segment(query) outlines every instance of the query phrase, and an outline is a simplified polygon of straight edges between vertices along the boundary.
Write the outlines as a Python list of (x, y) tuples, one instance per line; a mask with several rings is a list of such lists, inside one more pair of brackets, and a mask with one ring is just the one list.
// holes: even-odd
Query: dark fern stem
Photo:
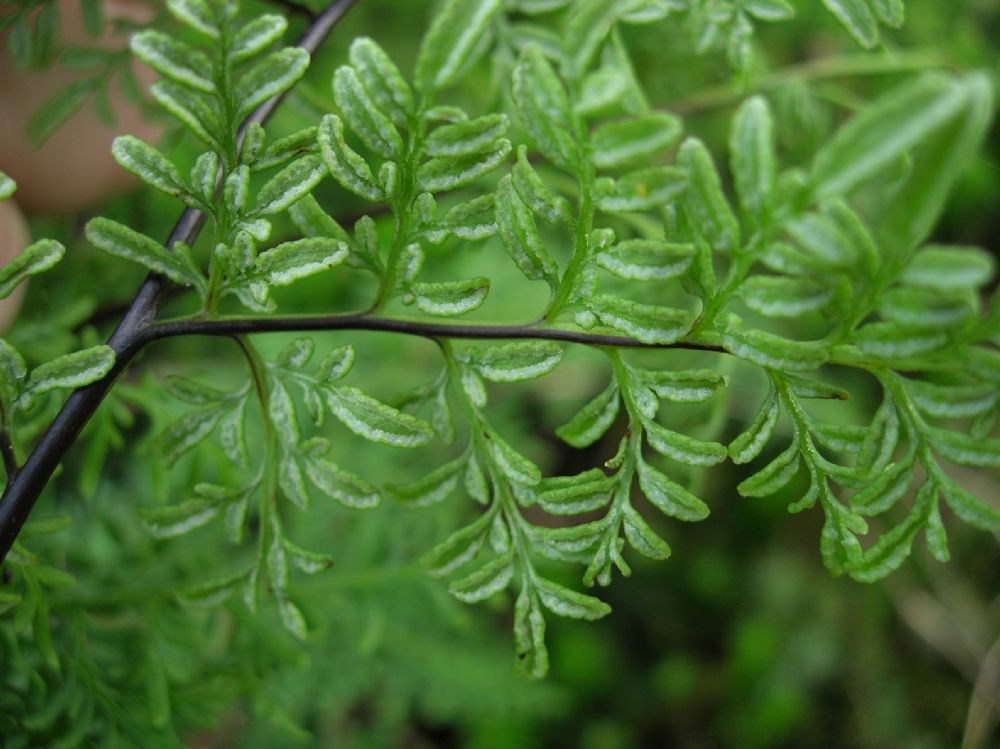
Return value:
[(389, 332), (434, 339), (505, 340), (548, 340), (602, 347), (645, 349), (661, 349), (668, 348), (727, 353), (721, 346), (705, 341), (680, 341), (670, 344), (650, 344), (629, 337), (588, 332), (534, 324), (530, 325), (443, 324), (425, 321), (384, 317), (366, 314), (345, 314), (339, 315), (272, 317), (234, 317), (208, 320), (198, 319), (185, 319), (153, 323), (140, 331), (144, 343), (186, 335), (225, 336), (255, 333), (354, 330)]
[[(36, 501), (67, 451), (73, 444), (117, 379), (141, 350), (148, 338), (146, 331), (155, 321), (161, 301), (172, 285), (170, 281), (152, 273), (143, 283), (107, 343), (115, 354), (115, 364), (103, 378), (72, 393), (23, 465), (9, 473), (8, 483), (0, 502), (0, 564), (16, 540)], [(324, 11), (315, 17), (297, 45), (312, 54), (344, 17), (361, 0), (334, 0)], [(206, 220), (205, 213), (186, 207), (171, 232), (165, 246), (172, 247), (175, 242), (194, 243)], [(260, 105), (244, 122), (240, 129), (240, 137), (252, 123), (262, 124), (268, 120), (283, 98), (283, 94), (274, 97)], [(5, 461), (9, 468), (13, 462), (4, 450)]]

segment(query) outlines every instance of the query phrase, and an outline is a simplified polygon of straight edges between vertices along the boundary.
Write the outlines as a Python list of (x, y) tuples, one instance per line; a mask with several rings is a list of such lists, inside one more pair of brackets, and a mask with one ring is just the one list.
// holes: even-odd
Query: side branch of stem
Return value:
[(395, 333), (437, 339), (477, 339), (481, 340), (524, 339), (561, 341), (599, 347), (642, 349), (682, 349), (726, 353), (721, 346), (706, 340), (683, 340), (670, 344), (646, 344), (629, 337), (544, 326), (536, 324), (522, 325), (455, 324), (401, 318), (389, 318), (362, 313), (333, 315), (273, 317), (233, 317), (210, 319), (189, 318), (152, 324), (141, 332), (142, 345), (164, 339), (189, 335), (228, 336), (280, 332), (295, 332), (353, 330)]

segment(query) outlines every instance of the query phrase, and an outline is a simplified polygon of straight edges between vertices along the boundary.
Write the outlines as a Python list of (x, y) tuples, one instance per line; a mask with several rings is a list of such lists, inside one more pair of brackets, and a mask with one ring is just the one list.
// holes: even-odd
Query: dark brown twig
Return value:
[(698, 341), (680, 341), (669, 344), (647, 344), (629, 337), (537, 325), (452, 324), (401, 318), (390, 318), (363, 314), (273, 317), (234, 317), (206, 320), (189, 318), (152, 324), (142, 330), (141, 337), (143, 344), (174, 337), (191, 335), (226, 336), (280, 332), (293, 332), (351, 330), (395, 333), (430, 338), (495, 340), (512, 339), (559, 341), (601, 347), (644, 349), (681, 349), (726, 353), (723, 347)]

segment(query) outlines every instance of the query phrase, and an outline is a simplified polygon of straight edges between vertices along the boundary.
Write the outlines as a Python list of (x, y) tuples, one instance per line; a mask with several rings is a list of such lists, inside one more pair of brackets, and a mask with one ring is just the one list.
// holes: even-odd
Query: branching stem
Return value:
[(233, 336), (245, 358), (250, 371), (257, 398), (265, 434), (264, 445), (265, 455), (262, 476), (263, 490), (260, 495), (260, 517), (261, 521), (258, 536), (257, 576), (255, 586), (250, 594), (256, 599), (260, 571), (265, 563), (267, 546), (272, 527), (281, 521), (277, 516), (278, 450), (277, 435), (268, 406), (269, 402), (266, 376), (263, 364), (257, 351), (244, 335)]
[(589, 167), (587, 176), (582, 177), (580, 183), (581, 195), (575, 233), (575, 245), (572, 257), (545, 317), (550, 322), (554, 321), (569, 301), (576, 287), (580, 275), (586, 267), (590, 259), (589, 235), (592, 228), (595, 210), (593, 198), (592, 180), (591, 180), (593, 169)]
[(672, 344), (646, 344), (629, 337), (553, 327), (535, 324), (518, 325), (458, 324), (377, 316), (366, 313), (312, 316), (262, 317), (227, 317), (212, 319), (187, 318), (151, 324), (141, 332), (143, 345), (168, 338), (191, 335), (224, 336), (277, 332), (294, 332), (352, 330), (395, 333), (437, 339), (477, 339), (482, 340), (527, 339), (561, 341), (599, 347), (653, 349), (682, 349), (726, 353), (722, 347), (707, 340), (695, 339), (678, 341)]

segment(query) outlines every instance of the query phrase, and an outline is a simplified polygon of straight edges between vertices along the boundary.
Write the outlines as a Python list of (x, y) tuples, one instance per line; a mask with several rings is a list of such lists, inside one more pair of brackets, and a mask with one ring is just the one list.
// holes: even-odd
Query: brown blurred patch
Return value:
[[(87, 104), (39, 148), (27, 137), (26, 128), (29, 119), (52, 94), (82, 77), (79, 72), (60, 69), (58, 64), (48, 71), (18, 71), (7, 55), (6, 36), (0, 37), (0, 148), (0, 168), (18, 182), (17, 202), (26, 212), (59, 213), (90, 207), (132, 184), (134, 180), (114, 162), (110, 154), (111, 142), (117, 134), (132, 133), (145, 140), (155, 140), (162, 130), (161, 125), (144, 120), (137, 106), (123, 96), (115, 79), (109, 85), (109, 102), (118, 120), (112, 125), (101, 122)], [(139, 22), (153, 17), (153, 10), (145, 4), (128, 0), (109, 0), (105, 3), (106, 33), (100, 38), (89, 37), (83, 25), (77, 0), (60, 0), (60, 45), (98, 45), (113, 49), (127, 47), (127, 36), (112, 33), (111, 21), (119, 17)], [(156, 76), (146, 68), (136, 64), (135, 72), (142, 85), (146, 88)]]
[[(21, 213), (16, 204), (9, 200), (0, 202), (0, 267), (6, 264), (24, 249), (29, 240), (28, 228)], [(6, 330), (15, 318), (25, 291), (25, 284), (21, 284), (10, 297), (0, 301), (0, 332)]]

